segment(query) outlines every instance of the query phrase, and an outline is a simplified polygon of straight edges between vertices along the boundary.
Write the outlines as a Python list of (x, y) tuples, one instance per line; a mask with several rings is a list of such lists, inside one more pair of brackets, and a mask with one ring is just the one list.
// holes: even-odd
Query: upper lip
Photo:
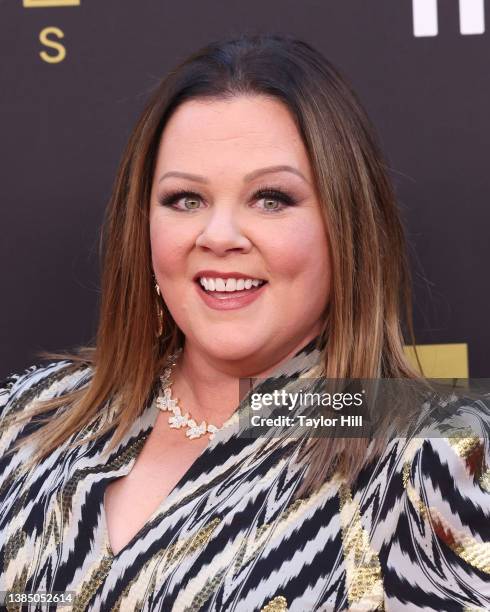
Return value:
[(223, 278), (221, 279), (236, 278), (253, 279), (266, 280), (258, 276), (251, 274), (245, 274), (238, 272), (221, 272), (214, 270), (201, 270), (194, 275), (193, 280), (197, 280), (201, 278)]

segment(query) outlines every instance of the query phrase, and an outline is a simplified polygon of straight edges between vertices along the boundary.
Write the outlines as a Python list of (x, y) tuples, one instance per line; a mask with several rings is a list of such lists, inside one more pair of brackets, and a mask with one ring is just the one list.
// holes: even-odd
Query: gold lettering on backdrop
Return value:
[[(53, 26), (44, 28), (39, 35), (39, 39), (42, 44), (57, 51), (56, 55), (49, 54), (44, 50), (39, 53), (42, 60), (48, 63), (58, 63), (63, 61), (66, 56), (66, 49), (64, 45), (48, 37), (51, 35), (61, 38), (65, 37), (63, 31)], [(23, 8), (46, 8), (61, 7), (80, 6), (81, 0), (23, 0)]]
[(48, 37), (52, 34), (58, 38), (64, 38), (64, 32), (56, 27), (52, 26), (43, 29), (39, 35), (39, 39), (42, 44), (57, 51), (57, 55), (50, 55), (44, 50), (40, 52), (40, 55), (43, 60), (48, 63), (58, 63), (64, 60), (66, 56), (66, 49), (62, 44)]
[(40, 7), (44, 8), (51, 7), (76, 6), (80, 6), (80, 0), (23, 0), (23, 4), (24, 8), (33, 8)]

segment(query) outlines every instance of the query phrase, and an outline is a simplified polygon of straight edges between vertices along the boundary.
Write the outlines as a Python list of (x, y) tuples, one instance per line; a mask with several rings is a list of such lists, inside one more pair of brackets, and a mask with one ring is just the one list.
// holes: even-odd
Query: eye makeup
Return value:
[[(252, 194), (251, 201), (263, 199), (275, 200), (282, 206), (274, 209), (261, 209), (268, 213), (272, 213), (281, 211), (290, 206), (294, 206), (298, 203), (295, 197), (278, 188), (271, 186), (263, 186)], [(197, 200), (203, 200), (202, 196), (195, 191), (183, 189), (168, 191), (161, 195), (158, 200), (160, 205), (171, 208), (178, 211), (185, 212), (190, 212), (200, 210), (200, 208), (179, 208), (174, 205), (183, 198), (191, 198)]]

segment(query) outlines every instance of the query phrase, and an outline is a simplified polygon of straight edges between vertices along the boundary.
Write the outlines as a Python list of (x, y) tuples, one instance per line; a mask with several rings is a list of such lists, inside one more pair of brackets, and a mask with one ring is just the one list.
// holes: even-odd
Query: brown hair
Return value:
[[(411, 287), (402, 226), (393, 191), (373, 129), (355, 94), (337, 71), (313, 46), (287, 35), (267, 35), (246, 35), (211, 43), (182, 62), (164, 78), (155, 91), (132, 132), (119, 169), (107, 211), (103, 234), (103, 262), (99, 325), (94, 347), (83, 347), (73, 354), (61, 355), (74, 361), (66, 367), (75, 370), (83, 362), (93, 367), (93, 376), (85, 387), (41, 403), (21, 419), (67, 405), (71, 407), (50, 418), (34, 436), (41, 440), (35, 460), (41, 459), (92, 420), (109, 401), (124, 407), (115, 411), (113, 420), (93, 435), (73, 443), (81, 444), (116, 426), (110, 445), (114, 449), (141, 411), (169, 354), (182, 344), (184, 338), (164, 303), (164, 332), (157, 338), (156, 296), (153, 285), (149, 233), (150, 190), (162, 130), (174, 110), (187, 99), (227, 99), (241, 95), (265, 95), (282, 101), (292, 114), (308, 152), (331, 245), (332, 288), (321, 339), (328, 337), (324, 350), (325, 373), (328, 378), (417, 378), (404, 353), (404, 333), (415, 345), (411, 309)], [(349, 440), (349, 453), (343, 453), (345, 440), (332, 438), (311, 440), (303, 459), (308, 456), (308, 470), (300, 493), (315, 489), (340, 457), (345, 474), (352, 480), (366, 460), (366, 439)]]

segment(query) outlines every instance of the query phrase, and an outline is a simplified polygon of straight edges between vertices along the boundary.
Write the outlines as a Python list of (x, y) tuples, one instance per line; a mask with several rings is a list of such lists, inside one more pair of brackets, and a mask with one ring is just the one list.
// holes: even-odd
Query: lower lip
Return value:
[(213, 309), (220, 310), (225, 310), (238, 309), (247, 306), (256, 300), (264, 291), (268, 284), (267, 282), (258, 287), (248, 290), (245, 294), (224, 298), (217, 298), (211, 293), (206, 292), (197, 281), (196, 286), (196, 290), (206, 305)]

